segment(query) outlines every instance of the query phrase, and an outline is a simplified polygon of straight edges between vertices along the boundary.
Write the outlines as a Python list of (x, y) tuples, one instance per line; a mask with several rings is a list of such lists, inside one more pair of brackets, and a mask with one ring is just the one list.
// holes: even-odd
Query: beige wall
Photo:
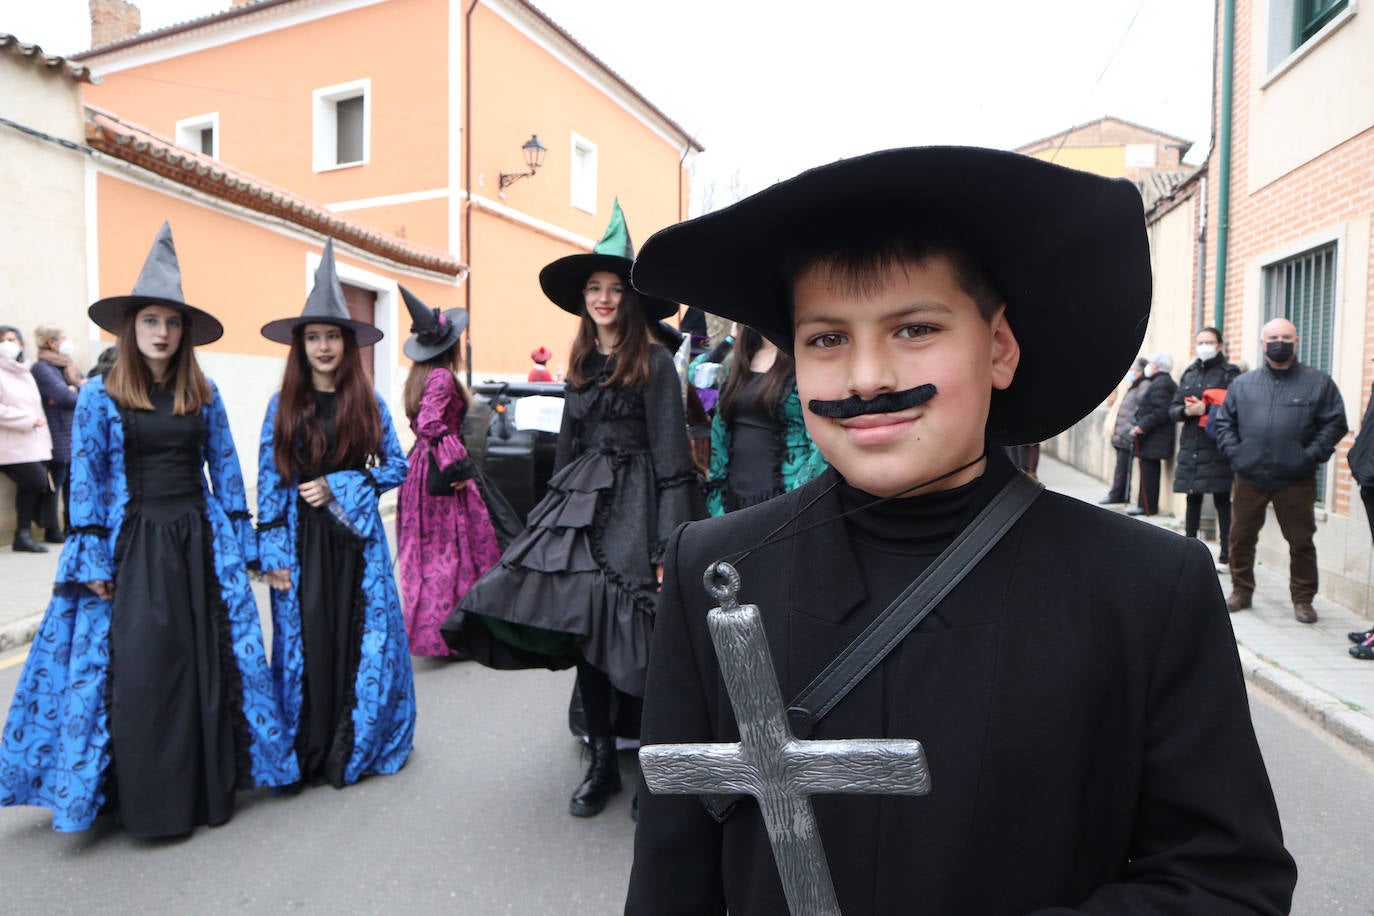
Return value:
[[(1300, 49), (1294, 56), (1269, 68), (1263, 50), (1269, 46), (1272, 17), (1261, 14), (1251, 17), (1251, 47), (1257, 51), (1253, 60), (1254, 71), (1249, 93), (1248, 191), (1253, 192), (1374, 125), (1374, 59), (1374, 16), (1342, 14), (1325, 39)], [(1286, 6), (1284, 0), (1269, 0), (1271, 8)], [(1243, 104), (1247, 99), (1238, 95), (1237, 104)]]
[[(94, 359), (85, 311), (88, 301), (86, 258), (86, 156), (0, 124), (0, 246), (5, 266), (0, 272), (0, 323), (18, 326), (26, 339), (26, 359), (34, 359), (33, 329), (40, 323), (62, 324), (77, 347), (76, 359), (84, 368)], [(40, 68), (29, 60), (0, 51), (0, 117), (68, 141), (81, 142), (85, 133), (78, 85), (67, 76)], [(13, 488), (7, 478), (0, 478), (0, 542), (9, 543), (13, 532)]]

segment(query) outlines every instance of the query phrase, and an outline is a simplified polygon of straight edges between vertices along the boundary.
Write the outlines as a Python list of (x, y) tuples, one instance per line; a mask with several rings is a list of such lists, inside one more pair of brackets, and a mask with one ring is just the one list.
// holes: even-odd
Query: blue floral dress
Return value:
[[(257, 553), (240, 469), (219, 390), (197, 414), (172, 418), (168, 392), (153, 392), (154, 411), (122, 410), (108, 394), (100, 378), (84, 385), (76, 409), (72, 447), (71, 520), (74, 532), (64, 546), (51, 599), (17, 687), (0, 744), (0, 806), (35, 805), (52, 809), (54, 830), (77, 831), (88, 828), (108, 800), (130, 832), (146, 836), (175, 835), (228, 819), (235, 789), (292, 784), (299, 774), (272, 689), (257, 608), (245, 568)], [(83, 583), (113, 581), (114, 601), (100, 599)]]
[[(416, 715), (413, 673), (401, 606), (378, 498), (404, 481), (408, 466), (385, 401), (376, 396), (382, 424), (382, 451), (379, 464), (369, 468), (337, 469), (323, 475), (334, 498), (326, 507), (312, 508), (297, 496), (298, 479), (282, 479), (272, 456), (278, 396), (271, 396), (261, 432), (258, 495), (260, 565), (264, 570), (291, 569), (292, 589), (272, 592), (273, 635), (272, 674), (288, 738), (303, 761), (306, 779), (321, 778), (339, 788), (368, 774), (393, 774), (404, 766), (412, 749)], [(329, 703), (329, 715), (320, 716), (322, 701)], [(342, 696), (335, 696), (338, 681), (343, 680)]]

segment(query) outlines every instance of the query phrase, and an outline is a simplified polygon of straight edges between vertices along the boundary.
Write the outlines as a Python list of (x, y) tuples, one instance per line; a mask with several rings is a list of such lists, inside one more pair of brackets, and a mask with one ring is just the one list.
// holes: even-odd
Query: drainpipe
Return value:
[(1214, 322), (1216, 327), (1224, 328), (1227, 262), (1229, 235), (1229, 202), (1231, 178), (1232, 112), (1234, 65), (1235, 0), (1222, 0), (1221, 69), (1221, 96), (1219, 104), (1219, 138), (1218, 211), (1216, 215), (1217, 256), (1215, 273)]
[[(1208, 212), (1208, 195), (1207, 177), (1199, 177), (1199, 221), (1196, 239), (1196, 256), (1195, 311), (1196, 327), (1200, 329), (1205, 323), (1205, 270)], [(1219, 325), (1215, 325), (1218, 329), (1224, 331)]]
[(463, 127), (464, 149), (464, 215), (463, 242), (464, 262), (468, 267), (465, 285), (465, 307), (468, 312), (469, 320), (466, 332), (466, 374), (467, 384), (470, 389), (473, 383), (472, 350), (472, 287), (473, 279), (471, 267), (472, 156), (471, 103), (472, 99), (471, 84), (471, 49), (472, 15), (480, 0), (473, 0), (465, 15), (464, 30), (464, 120)]

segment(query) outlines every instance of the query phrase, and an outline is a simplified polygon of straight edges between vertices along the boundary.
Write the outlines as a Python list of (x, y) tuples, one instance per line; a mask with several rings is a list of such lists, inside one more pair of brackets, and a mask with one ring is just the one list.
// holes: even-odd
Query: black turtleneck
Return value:
[(877, 498), (842, 481), (837, 486), (839, 507), (846, 512), (861, 509), (844, 519), (868, 597), (860, 613), (868, 621), (882, 611), (949, 546), (958, 533), (966, 527), (1016, 472), (999, 448), (989, 448), (985, 472), (973, 481), (953, 489), (881, 502)]

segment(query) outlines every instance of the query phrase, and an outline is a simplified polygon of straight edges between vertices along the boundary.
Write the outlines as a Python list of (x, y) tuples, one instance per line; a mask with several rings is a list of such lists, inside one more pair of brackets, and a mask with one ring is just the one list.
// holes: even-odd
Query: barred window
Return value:
[[(1280, 317), (1289, 319), (1298, 330), (1297, 359), (1304, 364), (1331, 374), (1333, 360), (1337, 245), (1333, 242), (1264, 268), (1264, 307), (1265, 321)], [(1324, 468), (1318, 474), (1318, 503), (1324, 502), (1327, 491), (1327, 474)], [(1263, 365), (1262, 352), (1256, 365)]]

